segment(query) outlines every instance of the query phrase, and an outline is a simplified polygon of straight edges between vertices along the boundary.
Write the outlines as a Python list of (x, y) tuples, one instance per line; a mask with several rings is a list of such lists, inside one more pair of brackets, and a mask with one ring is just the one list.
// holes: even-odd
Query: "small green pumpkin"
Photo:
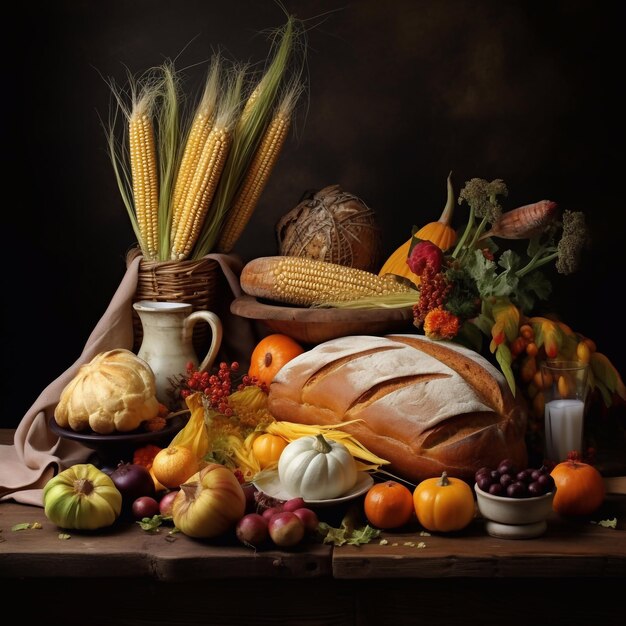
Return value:
[(48, 519), (61, 528), (83, 530), (94, 530), (112, 525), (120, 515), (122, 504), (122, 496), (110, 477), (92, 464), (77, 464), (61, 472), (46, 483), (43, 490), (44, 510)]

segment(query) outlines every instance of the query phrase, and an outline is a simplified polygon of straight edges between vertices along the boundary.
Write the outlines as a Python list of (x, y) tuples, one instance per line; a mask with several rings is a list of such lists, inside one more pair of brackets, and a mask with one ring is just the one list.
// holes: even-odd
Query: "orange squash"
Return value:
[(273, 467), (277, 464), (281, 454), (288, 442), (283, 437), (269, 433), (263, 433), (254, 439), (252, 446), (252, 450), (254, 455), (258, 461), (261, 469), (265, 469)]
[[(448, 249), (456, 243), (457, 236), (455, 231), (450, 225), (453, 214), (455, 201), (450, 172), (447, 181), (447, 202), (438, 221), (426, 224), (413, 235), (417, 238), (430, 241), (444, 251)], [(395, 250), (383, 265), (379, 272), (380, 276), (391, 273), (406, 278), (419, 285), (420, 279), (410, 269), (406, 262), (408, 257), (413, 237)]]
[(460, 479), (449, 477), (445, 471), (440, 478), (428, 478), (418, 484), (413, 493), (415, 511), (420, 524), (427, 530), (437, 532), (449, 532), (461, 530), (470, 524), (475, 515), (475, 505), (473, 493), (469, 485)]
[(267, 336), (260, 341), (255, 347), (252, 353), (248, 374), (255, 377), (261, 382), (269, 386), (275, 376), (282, 367), (289, 361), (305, 351), (304, 347), (293, 339), (285, 334), (276, 333)]
[(553, 502), (553, 509), (562, 516), (583, 516), (592, 514), (600, 507), (604, 500), (606, 491), (603, 478), (599, 471), (591, 465), (583, 462), (579, 459), (577, 454), (572, 454), (569, 459), (556, 465), (551, 473), (556, 486), (556, 491)]
[(412, 493), (407, 487), (397, 481), (389, 480), (374, 485), (367, 491), (364, 501), (364, 511), (369, 523), (380, 529), (392, 529), (402, 527), (410, 521), (414, 513)]

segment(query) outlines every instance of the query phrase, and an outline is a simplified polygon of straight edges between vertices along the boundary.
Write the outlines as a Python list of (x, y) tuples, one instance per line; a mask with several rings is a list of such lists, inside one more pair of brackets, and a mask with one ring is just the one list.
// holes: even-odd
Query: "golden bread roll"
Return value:
[(55, 420), (59, 426), (77, 431), (92, 430), (97, 433), (108, 434), (115, 432), (128, 432), (136, 429), (145, 421), (153, 418), (158, 414), (159, 404), (155, 394), (155, 377), (149, 365), (129, 350), (116, 349), (98, 354), (88, 363), (80, 367), (76, 375), (64, 389), (54, 413)]

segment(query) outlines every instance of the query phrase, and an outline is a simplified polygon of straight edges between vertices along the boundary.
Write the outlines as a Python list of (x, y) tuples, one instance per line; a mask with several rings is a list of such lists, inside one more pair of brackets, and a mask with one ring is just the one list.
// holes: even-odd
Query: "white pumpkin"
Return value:
[(327, 440), (320, 434), (315, 436), (304, 436), (289, 443), (281, 454), (278, 465), (278, 474), (282, 488), (292, 497), (301, 497), (307, 500), (325, 500), (340, 497), (351, 489), (357, 482), (357, 469), (355, 460), (344, 444), (333, 440)]

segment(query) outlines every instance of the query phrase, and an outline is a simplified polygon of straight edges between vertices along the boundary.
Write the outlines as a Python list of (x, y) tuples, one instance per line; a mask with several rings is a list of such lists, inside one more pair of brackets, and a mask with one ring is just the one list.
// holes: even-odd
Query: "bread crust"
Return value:
[(270, 386), (268, 407), (276, 419), (314, 425), (333, 425), (350, 420), (360, 420), (344, 428), (370, 450), (390, 462), (385, 469), (403, 479), (416, 484), (425, 478), (440, 475), (442, 471), (471, 482), (477, 469), (485, 465), (496, 466), (503, 458), (510, 458), (521, 467), (528, 462), (525, 440), (526, 416), (525, 406), (514, 398), (502, 374), (479, 354), (451, 343), (435, 342), (417, 335), (393, 335), (382, 337), (361, 335), (336, 339), (323, 343), (297, 357), (283, 367)]

